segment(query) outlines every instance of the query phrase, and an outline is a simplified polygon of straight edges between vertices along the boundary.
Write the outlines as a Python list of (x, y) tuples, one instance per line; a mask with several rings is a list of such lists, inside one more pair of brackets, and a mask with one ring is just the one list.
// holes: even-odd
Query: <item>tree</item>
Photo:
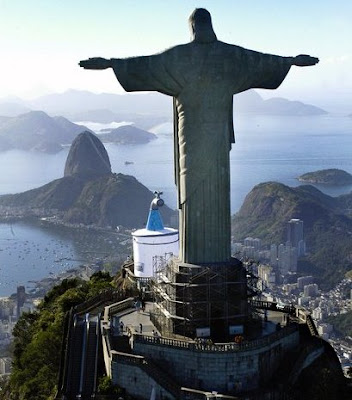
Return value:
[(91, 281), (87, 282), (76, 279), (66, 279), (49, 291), (40, 305), (37, 312), (23, 314), (18, 321), (13, 331), (14, 339), (13, 369), (9, 380), (3, 391), (0, 392), (0, 399), (23, 400), (47, 400), (54, 397), (58, 376), (61, 352), (61, 347), (65, 315), (72, 307), (87, 300), (106, 288), (111, 286), (111, 276), (106, 273), (100, 272), (93, 275)]

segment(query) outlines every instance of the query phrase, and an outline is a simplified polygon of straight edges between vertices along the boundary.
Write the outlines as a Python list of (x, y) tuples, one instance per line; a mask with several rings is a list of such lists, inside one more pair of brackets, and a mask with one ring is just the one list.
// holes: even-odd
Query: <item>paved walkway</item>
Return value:
[(127, 328), (133, 329), (135, 333), (141, 333), (144, 335), (153, 335), (153, 330), (158, 332), (156, 328), (151, 321), (149, 311), (153, 310), (153, 303), (146, 303), (145, 311), (139, 310), (138, 312), (135, 308), (129, 309), (115, 315), (114, 316), (114, 324), (117, 328), (122, 320), (124, 327), (124, 334)]

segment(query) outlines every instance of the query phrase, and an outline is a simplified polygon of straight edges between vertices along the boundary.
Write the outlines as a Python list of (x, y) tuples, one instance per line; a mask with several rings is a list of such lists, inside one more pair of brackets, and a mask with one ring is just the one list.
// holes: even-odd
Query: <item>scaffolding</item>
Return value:
[(210, 337), (214, 340), (227, 340), (231, 331), (237, 327), (243, 326), (248, 315), (247, 304), (247, 288), (246, 271), (239, 260), (234, 259), (229, 263), (198, 265), (180, 263), (172, 258), (167, 259), (157, 258), (155, 262), (155, 278), (153, 286), (155, 305), (152, 317), (154, 323), (163, 336), (180, 336), (193, 338), (199, 336)]
[(255, 262), (256, 261), (249, 259), (245, 259), (247, 260), (242, 260), (244, 266), (246, 270), (247, 276), (246, 274), (247, 280), (247, 294), (249, 298), (258, 297), (262, 296), (261, 295), (260, 284), (263, 288), (263, 281), (259, 278), (257, 269), (259, 264)]

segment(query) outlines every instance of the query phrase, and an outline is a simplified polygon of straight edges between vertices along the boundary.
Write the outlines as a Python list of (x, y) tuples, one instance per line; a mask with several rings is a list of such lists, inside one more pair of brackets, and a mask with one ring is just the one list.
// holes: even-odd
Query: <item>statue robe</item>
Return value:
[(174, 97), (175, 155), (175, 177), (178, 190), (178, 203), (180, 211), (180, 261), (195, 264), (229, 262), (231, 255), (230, 197), (230, 175), (229, 152), (234, 141), (233, 122), (233, 95), (251, 88), (262, 88), (273, 89), (279, 86), (290, 69), (291, 64), (288, 58), (256, 52), (215, 40), (210, 43), (191, 43), (177, 46), (155, 55), (112, 60), (113, 69), (118, 80), (126, 91), (156, 91)]

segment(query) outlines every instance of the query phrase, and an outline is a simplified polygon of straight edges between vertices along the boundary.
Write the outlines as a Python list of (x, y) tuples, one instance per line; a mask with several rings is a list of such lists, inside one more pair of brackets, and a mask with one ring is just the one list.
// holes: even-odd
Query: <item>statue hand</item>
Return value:
[(99, 70), (106, 69), (110, 67), (111, 67), (111, 61), (103, 58), (97, 57), (93, 58), (89, 58), (88, 60), (83, 60), (79, 62), (79, 66), (84, 68), (85, 69), (92, 69)]
[(306, 66), (311, 66), (317, 64), (319, 61), (319, 59), (311, 56), (302, 54), (303, 55), (299, 55), (293, 58), (292, 65), (301, 66), (301, 67)]

